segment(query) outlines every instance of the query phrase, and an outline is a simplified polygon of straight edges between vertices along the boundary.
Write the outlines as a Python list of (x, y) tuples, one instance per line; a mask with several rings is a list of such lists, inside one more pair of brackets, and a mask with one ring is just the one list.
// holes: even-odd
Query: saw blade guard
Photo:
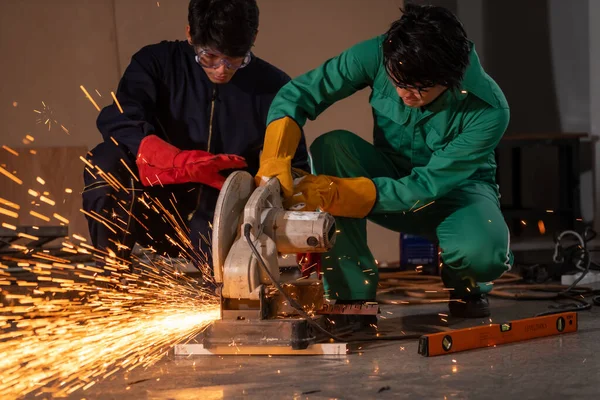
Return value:
[(241, 218), (243, 217), (243, 211), (246, 204), (255, 189), (255, 182), (253, 176), (247, 172), (243, 171), (235, 171), (228, 177), (221, 190), (216, 204), (213, 222), (212, 233), (212, 258), (215, 282), (219, 283), (223, 283), (223, 270), (226, 258), (234, 242), (240, 235)]

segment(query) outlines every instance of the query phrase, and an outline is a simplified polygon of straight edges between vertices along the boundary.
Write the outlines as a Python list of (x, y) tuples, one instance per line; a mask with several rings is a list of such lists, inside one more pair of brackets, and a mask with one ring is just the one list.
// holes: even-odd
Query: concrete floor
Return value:
[[(417, 341), (397, 342), (379, 342), (362, 345), (347, 356), (335, 357), (309, 356), (283, 357), (199, 356), (184, 358), (169, 356), (147, 370), (134, 370), (127, 376), (117, 376), (96, 385), (84, 392), (78, 391), (72, 399), (146, 399), (161, 400), (206, 399), (386, 399), (399, 398), (416, 399), (499, 399), (568, 398), (591, 399), (600, 397), (600, 319), (600, 306), (591, 310), (579, 313), (579, 333), (557, 336), (444, 356), (428, 358), (417, 355)], [(447, 312), (444, 305), (420, 306), (383, 306), (383, 315), (390, 317), (380, 322), (380, 330), (385, 331), (423, 332), (433, 325), (447, 326), (437, 314)], [(528, 317), (547, 310), (549, 302), (520, 302), (492, 299), (492, 321), (499, 322)], [(455, 328), (489, 323), (489, 319), (472, 321), (455, 321), (451, 319), (448, 326)]]

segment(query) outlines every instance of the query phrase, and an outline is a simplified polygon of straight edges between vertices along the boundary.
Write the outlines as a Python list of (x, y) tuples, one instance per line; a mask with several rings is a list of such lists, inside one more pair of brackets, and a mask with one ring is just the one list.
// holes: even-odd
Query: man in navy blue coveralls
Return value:
[[(186, 41), (166, 41), (144, 47), (134, 55), (119, 84), (116, 96), (123, 111), (115, 104), (104, 107), (96, 123), (104, 140), (88, 154), (88, 161), (95, 167), (84, 171), (83, 209), (89, 213), (97, 213), (111, 222), (104, 224), (88, 216), (88, 223), (93, 245), (100, 250), (127, 259), (135, 242), (154, 249), (161, 254), (180, 255), (179, 248), (168, 239), (177, 237), (163, 215), (145, 206), (149, 197), (157, 200), (187, 229), (192, 245), (201, 253), (208, 254), (210, 229), (218, 194), (228, 172), (237, 169), (245, 169), (253, 175), (258, 171), (260, 154), (263, 144), (269, 107), (278, 90), (291, 79), (287, 74), (250, 53), (258, 31), (258, 8), (255, 0), (190, 0)], [(308, 171), (308, 160), (304, 136), (293, 160), (293, 166)]]

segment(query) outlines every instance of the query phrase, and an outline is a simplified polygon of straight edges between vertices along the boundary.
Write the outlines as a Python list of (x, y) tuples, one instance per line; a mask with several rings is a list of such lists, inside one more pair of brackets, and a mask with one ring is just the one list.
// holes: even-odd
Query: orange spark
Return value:
[(113, 98), (121, 114), (123, 114), (123, 110), (114, 92), (111, 91), (112, 98)]
[(0, 204), (2, 204), (8, 206), (17, 210), (21, 209), (19, 208), (21, 207), (17, 204), (5, 199), (1, 198), (0, 199)]
[(129, 193), (128, 191), (120, 181), (109, 172), (108, 173), (107, 175), (110, 176), (111, 180), (115, 183), (122, 189), (127, 193)]
[(4, 175), (15, 182), (16, 183), (20, 185), (23, 183), (22, 180), (21, 180), (12, 174), (2, 167), (0, 165), (0, 173)]
[(84, 87), (83, 85), (80, 85), (80, 89), (83, 91), (86, 96), (94, 106), (97, 110), (97, 111), (101, 111), (100, 107), (97, 104)]
[(85, 167), (85, 170), (95, 179), (97, 179), (95, 175), (93, 174), (89, 168)]
[(8, 152), (16, 156), (20, 156), (18, 155), (20, 154), (11, 148), (5, 145), (2, 145), (2, 148)]
[(105, 222), (101, 219), (90, 213), (82, 209), (79, 211), (90, 217), (96, 220), (104, 225), (110, 230), (114, 233), (116, 234), (117, 232)]
[(121, 162), (126, 168), (132, 176), (138, 183), (139, 181), (139, 179), (137, 177), (129, 167), (123, 159), (120, 159)]
[(113, 181), (111, 177), (106, 174), (105, 174), (103, 170), (97, 166), (96, 165), (96, 169), (98, 170), (98, 173), (106, 182), (108, 184), (114, 189), (118, 192), (120, 190), (118, 184)]
[(13, 218), (17, 218), (19, 217), (18, 213), (5, 209), (1, 207), (0, 208), (0, 214), (2, 214)]
[(409, 212), (413, 210), (416, 205), (421, 201), (419, 200), (417, 200), (409, 210)]
[(544, 222), (541, 220), (539, 221), (538, 222), (538, 228), (541, 235), (545, 234), (546, 230)]
[(413, 212), (417, 212), (434, 203), (435, 203), (435, 201), (431, 201), (430, 203), (424, 205), (413, 211)]
[(16, 235), (19, 237), (20, 237), (32, 240), (39, 240), (39, 237), (34, 236), (24, 233), (21, 232)]
[(89, 168), (93, 169), (94, 167), (87, 159), (82, 156), (80, 156), (80, 160), (84, 162)]
[(38, 213), (34, 211), (30, 211), (29, 214), (35, 217), (45, 221), (48, 222), (50, 221), (50, 218), (42, 214)]
[(58, 262), (67, 263), (70, 261), (60, 258), (45, 254), (37, 253), (35, 253), (31, 256), (35, 258), (39, 258), (43, 259)]
[(41, 201), (52, 206), (54, 206), (56, 202), (44, 196), (41, 196), (40, 198), (40, 202)]
[(54, 212), (53, 217), (56, 219), (66, 224), (69, 224), (69, 220)]
[(14, 230), (16, 230), (16, 226), (6, 223), (3, 222), (1, 226), (7, 229)]
[(37, 176), (36, 181), (42, 185), (45, 185), (45, 180), (40, 177), (38, 177)]

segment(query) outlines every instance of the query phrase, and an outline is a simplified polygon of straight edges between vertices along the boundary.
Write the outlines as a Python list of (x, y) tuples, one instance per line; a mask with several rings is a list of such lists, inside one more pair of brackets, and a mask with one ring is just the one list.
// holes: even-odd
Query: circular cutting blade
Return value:
[(212, 253), (215, 281), (219, 283), (223, 281), (222, 273), (226, 257), (233, 243), (237, 236), (240, 223), (240, 219), (243, 215), (244, 208), (255, 187), (254, 179), (252, 175), (244, 171), (236, 171), (229, 175), (220, 192), (216, 205), (213, 222), (212, 243)]

